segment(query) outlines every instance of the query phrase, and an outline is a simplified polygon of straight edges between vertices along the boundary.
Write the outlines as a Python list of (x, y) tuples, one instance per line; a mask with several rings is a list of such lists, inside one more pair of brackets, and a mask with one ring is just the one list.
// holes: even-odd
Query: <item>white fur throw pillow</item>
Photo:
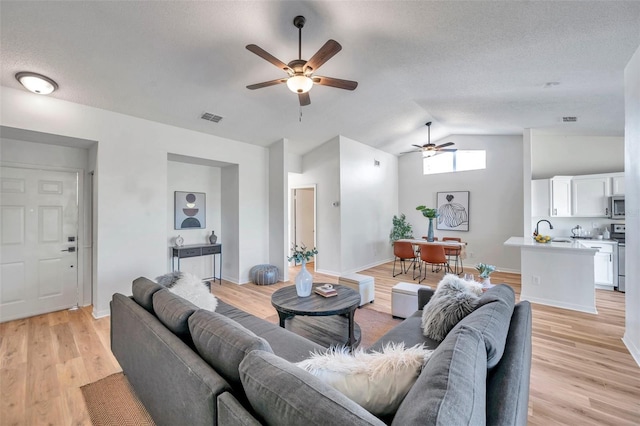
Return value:
[(176, 272), (156, 278), (156, 282), (166, 287), (175, 294), (189, 301), (200, 308), (214, 312), (218, 304), (218, 300), (210, 291), (200, 278), (190, 273), (182, 272)]
[(312, 374), (333, 387), (358, 404), (376, 416), (382, 416), (396, 412), (400, 404), (415, 382), (421, 371), (423, 365), (433, 351), (427, 349), (422, 345), (417, 345), (410, 348), (405, 348), (403, 343), (395, 344), (391, 343), (383, 347), (382, 352), (375, 352), (367, 353), (360, 349), (350, 352), (348, 348), (331, 348), (324, 354), (313, 353), (309, 359), (297, 363), (296, 365)]
[(479, 297), (482, 293), (482, 284), (464, 280), (453, 274), (447, 274), (439, 283), (432, 297), (423, 310), (422, 321), (423, 334), (432, 339), (438, 341), (442, 341), (453, 327), (461, 320), (475, 309), (479, 301)]

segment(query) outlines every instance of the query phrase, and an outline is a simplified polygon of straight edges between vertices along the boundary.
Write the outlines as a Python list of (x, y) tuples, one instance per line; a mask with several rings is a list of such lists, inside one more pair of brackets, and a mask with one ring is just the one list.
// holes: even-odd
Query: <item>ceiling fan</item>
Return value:
[(310, 104), (309, 90), (316, 84), (350, 90), (354, 90), (358, 84), (356, 81), (344, 80), (330, 77), (314, 76), (313, 73), (342, 49), (341, 45), (334, 40), (330, 39), (307, 61), (301, 59), (301, 33), (306, 20), (303, 16), (296, 16), (293, 21), (294, 26), (299, 29), (299, 38), (298, 59), (295, 59), (286, 64), (256, 45), (250, 44), (246, 46), (247, 49), (286, 72), (289, 76), (287, 77), (246, 86), (248, 89), (253, 90), (282, 83), (286, 83), (289, 89), (298, 95), (300, 106), (305, 106)]
[(442, 152), (455, 152), (457, 149), (444, 149), (455, 144), (452, 142), (447, 142), (443, 144), (437, 146), (430, 141), (430, 127), (433, 122), (427, 122), (426, 125), (428, 129), (428, 143), (421, 145), (417, 145), (415, 144), (411, 145), (419, 149), (400, 153), (403, 154), (418, 152), (423, 153), (423, 157), (430, 157), (438, 154)]

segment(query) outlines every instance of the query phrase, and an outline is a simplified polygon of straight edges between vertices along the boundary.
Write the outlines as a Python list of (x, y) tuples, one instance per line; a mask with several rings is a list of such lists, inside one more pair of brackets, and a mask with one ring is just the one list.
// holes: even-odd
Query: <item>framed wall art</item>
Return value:
[(206, 227), (206, 194), (198, 192), (191, 192), (175, 191), (175, 229), (202, 229)]
[(436, 224), (436, 229), (441, 230), (464, 231), (469, 231), (469, 191), (454, 191), (450, 192), (437, 192), (437, 202), (438, 216)]

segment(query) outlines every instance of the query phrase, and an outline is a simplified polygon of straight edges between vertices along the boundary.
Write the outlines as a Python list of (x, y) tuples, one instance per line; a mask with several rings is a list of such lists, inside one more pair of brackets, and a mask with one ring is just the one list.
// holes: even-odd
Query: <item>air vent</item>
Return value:
[(202, 114), (201, 118), (205, 120), (217, 123), (221, 121), (223, 117), (210, 113), (206, 112)]
[(577, 117), (573, 116), (567, 116), (563, 117), (563, 122), (577, 122)]

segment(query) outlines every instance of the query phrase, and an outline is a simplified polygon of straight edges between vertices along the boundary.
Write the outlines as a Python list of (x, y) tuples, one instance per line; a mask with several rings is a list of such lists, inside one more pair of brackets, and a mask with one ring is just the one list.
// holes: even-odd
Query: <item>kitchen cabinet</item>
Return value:
[(531, 180), (531, 197), (532, 201), (531, 206), (533, 217), (546, 217), (550, 216), (550, 179)]
[(585, 241), (580, 243), (589, 248), (595, 248), (599, 250), (595, 255), (594, 262), (594, 281), (597, 287), (601, 286), (605, 286), (606, 288), (613, 289), (614, 283), (614, 244), (606, 243), (598, 241)]
[(555, 217), (567, 217), (571, 216), (571, 196), (572, 184), (571, 186), (572, 178), (569, 176), (557, 176), (550, 179), (550, 216)]
[(611, 195), (624, 195), (625, 193), (625, 180), (623, 172), (622, 174), (616, 174), (612, 176), (612, 188)]
[(611, 178), (606, 176), (595, 177), (583, 176), (573, 177), (571, 184), (572, 216), (583, 217), (608, 217), (608, 198), (611, 193)]

